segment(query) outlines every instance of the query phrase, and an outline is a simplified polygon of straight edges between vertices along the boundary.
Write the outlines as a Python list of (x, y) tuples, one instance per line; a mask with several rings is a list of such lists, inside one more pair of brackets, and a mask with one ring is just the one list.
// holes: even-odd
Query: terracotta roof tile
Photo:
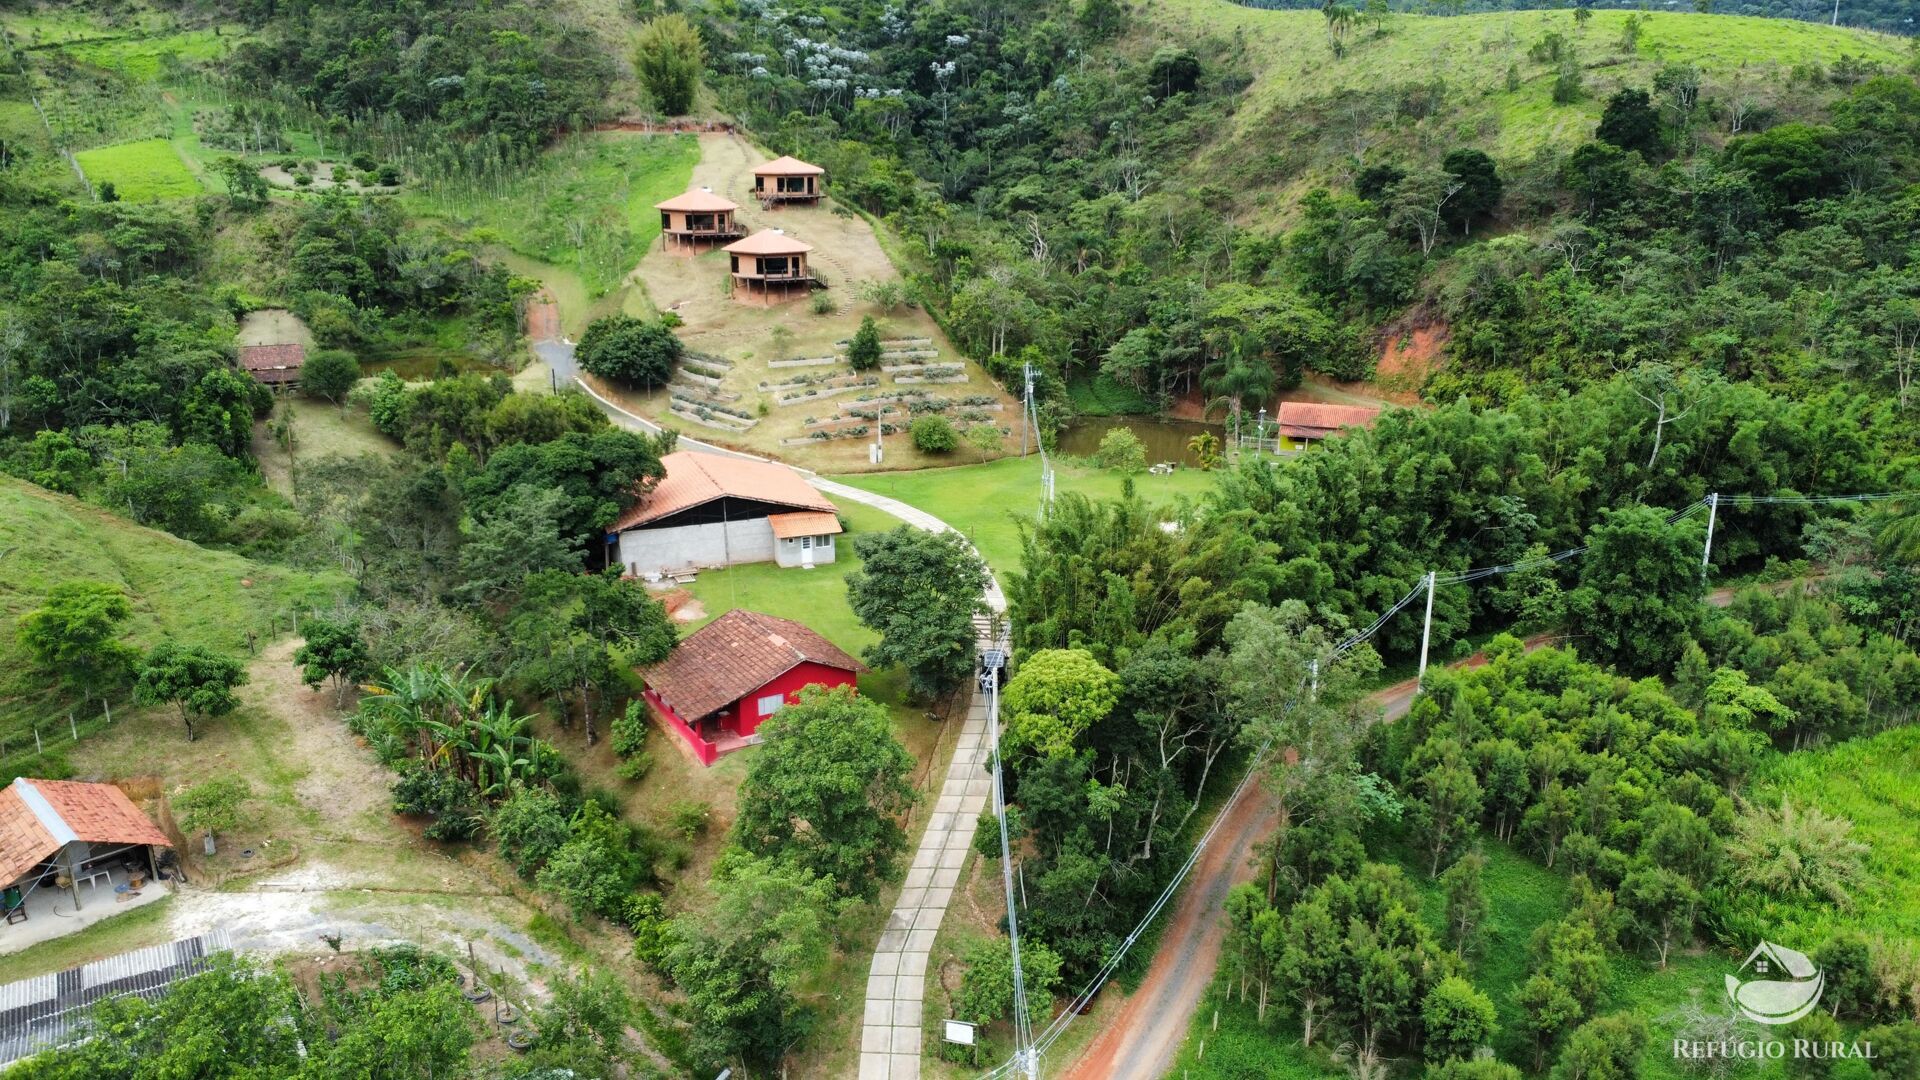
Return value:
[(688, 212), (730, 211), (738, 209), (736, 204), (706, 189), (696, 189), (654, 205), (657, 210)]
[(814, 250), (811, 245), (773, 229), (765, 229), (726, 246), (724, 250), (732, 254), (767, 255), (800, 254)]
[(1287, 401), (1280, 404), (1276, 419), (1282, 434), (1291, 437), (1317, 438), (1351, 427), (1367, 428), (1372, 426), (1381, 410), (1377, 408), (1310, 402)]
[(835, 512), (835, 506), (789, 467), (778, 463), (753, 461), (714, 454), (679, 450), (661, 459), (666, 475), (610, 528), (610, 532), (620, 532), (728, 496), (828, 513)]
[(776, 538), (783, 539), (805, 536), (816, 536), (838, 534), (844, 531), (835, 513), (817, 511), (799, 512), (769, 515), (768, 520)]
[(118, 787), (108, 784), (22, 779), (0, 790), (0, 884), (10, 883), (73, 840), (106, 844), (140, 844), (170, 846), (170, 841)]
[(764, 176), (771, 175), (824, 175), (825, 171), (822, 167), (805, 162), (791, 156), (782, 156), (752, 169), (754, 175)]
[(283, 344), (267, 344), (242, 346), (240, 350), (240, 363), (245, 370), (254, 373), (284, 369), (298, 369), (304, 365), (304, 347), (297, 343)]
[(799, 664), (808, 661), (856, 673), (866, 673), (866, 667), (810, 629), (792, 621), (740, 608), (727, 612), (678, 644), (664, 662), (639, 670), (646, 683), (685, 720), (693, 722), (757, 690)]

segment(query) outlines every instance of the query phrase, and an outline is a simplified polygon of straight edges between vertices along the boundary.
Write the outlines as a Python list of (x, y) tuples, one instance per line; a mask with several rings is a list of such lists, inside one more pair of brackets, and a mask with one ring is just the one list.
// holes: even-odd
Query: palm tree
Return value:
[(1210, 362), (1201, 372), (1203, 386), (1212, 397), (1205, 408), (1208, 413), (1221, 404), (1228, 406), (1230, 430), (1238, 436), (1243, 403), (1249, 400), (1264, 400), (1274, 392), (1277, 380), (1273, 368), (1244, 335), (1235, 335), (1222, 354)]
[(1187, 447), (1195, 456), (1199, 463), (1199, 467), (1204, 471), (1217, 467), (1220, 462), (1220, 439), (1211, 432), (1204, 430), (1188, 440)]

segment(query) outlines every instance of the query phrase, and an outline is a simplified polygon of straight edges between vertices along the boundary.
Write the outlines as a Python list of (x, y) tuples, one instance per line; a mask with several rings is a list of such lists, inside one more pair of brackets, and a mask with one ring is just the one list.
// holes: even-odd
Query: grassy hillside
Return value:
[[(161, 532), (137, 526), (102, 510), (8, 477), (0, 477), (0, 770), (16, 767), (23, 749), (31, 751), (35, 725), (52, 753), (72, 739), (65, 719), (69, 702), (46, 689), (46, 679), (32, 668), (15, 635), (19, 617), (38, 606), (54, 584), (77, 577), (122, 585), (134, 609), (126, 640), (145, 648), (167, 636), (244, 655), (250, 631), (263, 643), (275, 627), (287, 631), (292, 609), (327, 605), (344, 582), (264, 564), (231, 554), (209, 550)], [(99, 716), (76, 716), (82, 735), (103, 721)]]
[[(1222, 0), (1162, 0), (1141, 10), (1152, 40), (1223, 41), (1253, 78), (1229, 127), (1193, 165), (1198, 178), (1245, 192), (1250, 178), (1275, 174), (1283, 182), (1249, 192), (1255, 206), (1284, 209), (1306, 185), (1348, 175), (1353, 162), (1420, 152), (1433, 157), (1461, 144), (1479, 146), (1506, 165), (1521, 162), (1545, 150), (1566, 149), (1591, 136), (1606, 98), (1621, 85), (1646, 87), (1663, 65), (1689, 63), (1703, 71), (1702, 100), (1712, 103), (1740, 96), (1784, 108), (1819, 97), (1836, 69), (1859, 63), (1903, 67), (1911, 56), (1907, 42), (1891, 35), (1772, 19), (1665, 12), (1642, 16), (1644, 27), (1635, 51), (1623, 52), (1621, 38), (1630, 11), (1596, 11), (1584, 29), (1576, 26), (1572, 11), (1513, 12), (1459, 17), (1391, 16), (1383, 35), (1367, 24), (1351, 30), (1344, 58), (1335, 59), (1319, 12), (1255, 10)], [(1585, 97), (1565, 106), (1551, 100), (1559, 66), (1531, 58), (1529, 50), (1549, 32), (1563, 35), (1583, 73)], [(1508, 90), (1509, 68), (1518, 76), (1519, 88)]]

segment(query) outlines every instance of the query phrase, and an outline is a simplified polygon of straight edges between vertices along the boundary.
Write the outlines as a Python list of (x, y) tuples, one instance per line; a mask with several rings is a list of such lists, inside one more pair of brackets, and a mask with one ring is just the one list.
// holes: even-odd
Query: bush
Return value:
[(650, 772), (655, 763), (653, 756), (649, 753), (643, 751), (631, 755), (623, 759), (616, 767), (616, 774), (623, 779), (636, 782), (644, 779)]
[(479, 829), (479, 798), (472, 786), (451, 773), (416, 765), (402, 773), (393, 790), (395, 813), (429, 817), (431, 821), (423, 832), (428, 839), (443, 842), (455, 842), (471, 839)]
[(813, 314), (820, 316), (825, 316), (833, 314), (838, 310), (837, 305), (831, 295), (823, 290), (813, 294), (810, 300), (810, 308)]
[(389, 187), (399, 186), (402, 181), (403, 176), (399, 168), (392, 164), (384, 164), (378, 167), (376, 174), (378, 185)]
[(578, 915), (593, 913), (609, 918), (619, 918), (634, 887), (645, 874), (646, 867), (634, 844), (633, 829), (595, 801), (584, 803), (570, 824), (571, 836), (551, 856), (536, 876), (539, 887), (568, 902)]
[(1146, 469), (1146, 451), (1143, 443), (1130, 429), (1115, 426), (1102, 437), (1094, 456), (1095, 463), (1102, 468), (1113, 469), (1126, 474), (1136, 474)]
[(562, 803), (551, 791), (542, 788), (518, 787), (494, 810), (489, 820), (489, 828), (501, 856), (524, 878), (532, 879), (541, 867), (571, 836), (570, 825)]
[(948, 453), (957, 448), (959, 441), (958, 432), (944, 416), (933, 414), (914, 419), (909, 428), (910, 436), (914, 446), (923, 453)]
[(634, 955), (640, 961), (657, 970), (665, 955), (670, 942), (669, 937), (670, 922), (665, 912), (663, 899), (656, 893), (640, 893), (628, 897), (624, 906), (623, 921), (634, 936)]
[(684, 355), (684, 346), (667, 326), (658, 321), (641, 320), (628, 315), (613, 315), (594, 320), (582, 336), (577, 349), (577, 359), (581, 367), (593, 374), (650, 390), (670, 380), (674, 368)]
[(674, 829), (689, 840), (704, 831), (711, 815), (711, 806), (704, 802), (689, 799), (676, 802), (670, 811), (670, 820)]

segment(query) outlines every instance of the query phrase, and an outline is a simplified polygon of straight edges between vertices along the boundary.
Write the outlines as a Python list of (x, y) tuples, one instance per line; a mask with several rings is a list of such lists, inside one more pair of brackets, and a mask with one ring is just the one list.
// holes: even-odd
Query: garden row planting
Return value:
[(836, 355), (829, 356), (813, 357), (769, 361), (767, 366), (774, 369), (832, 365), (843, 362), (843, 358)]

